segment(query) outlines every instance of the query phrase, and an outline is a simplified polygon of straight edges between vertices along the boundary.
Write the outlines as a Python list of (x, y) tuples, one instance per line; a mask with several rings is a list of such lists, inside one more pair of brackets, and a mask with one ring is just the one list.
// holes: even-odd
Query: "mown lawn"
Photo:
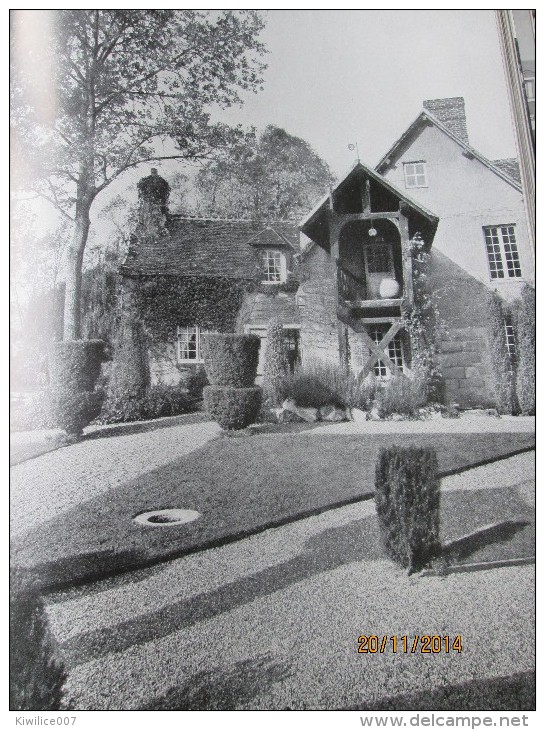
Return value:
[[(257, 435), (238, 438), (220, 438), (191, 454), (145, 474), (40, 526), (13, 544), (13, 563), (35, 569), (46, 584), (57, 585), (99, 577), (148, 564), (237, 538), (331, 506), (371, 496), (374, 488), (374, 468), (379, 447), (399, 443), (400, 435), (310, 436), (291, 435)], [(534, 439), (532, 434), (454, 434), (429, 435), (403, 436), (403, 444), (433, 445), (437, 451), (441, 472), (448, 472), (532, 446)], [(141, 512), (171, 507), (188, 508), (202, 513), (201, 519), (185, 525), (154, 528), (136, 525), (132, 518)], [(447, 519), (459, 527), (453, 537), (465, 534), (460, 514), (463, 504), (458, 496), (452, 496), (459, 503)], [(467, 503), (467, 515), (475, 514), (475, 503)], [(506, 517), (503, 510), (494, 520), (513, 516), (510, 506)]]

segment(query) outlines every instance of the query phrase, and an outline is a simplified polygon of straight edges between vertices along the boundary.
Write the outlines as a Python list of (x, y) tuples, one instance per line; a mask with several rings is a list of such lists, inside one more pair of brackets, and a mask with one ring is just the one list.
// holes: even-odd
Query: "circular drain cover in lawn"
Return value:
[(165, 509), (163, 510), (149, 511), (136, 516), (133, 520), (141, 525), (153, 527), (161, 527), (184, 524), (198, 519), (201, 515), (198, 511), (183, 509)]

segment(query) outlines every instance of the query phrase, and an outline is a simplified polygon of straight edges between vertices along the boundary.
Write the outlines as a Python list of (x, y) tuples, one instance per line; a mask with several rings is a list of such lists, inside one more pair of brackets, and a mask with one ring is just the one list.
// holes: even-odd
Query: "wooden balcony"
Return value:
[(366, 282), (354, 275), (349, 271), (337, 260), (337, 281), (339, 305), (353, 310), (360, 309), (374, 310), (400, 307), (402, 302), (402, 298), (368, 298), (367, 291)]

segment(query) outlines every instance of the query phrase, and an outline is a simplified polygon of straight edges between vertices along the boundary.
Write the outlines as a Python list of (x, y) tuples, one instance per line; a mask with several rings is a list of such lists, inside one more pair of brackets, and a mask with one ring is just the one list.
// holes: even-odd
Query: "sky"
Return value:
[(222, 112), (221, 120), (264, 128), (268, 124), (275, 124), (308, 141), (328, 163), (337, 176), (346, 172), (355, 160), (347, 145), (357, 143), (362, 161), (374, 166), (420, 112), (423, 99), (463, 96), (465, 100), (470, 144), (491, 159), (516, 155), (495, 18), (492, 10), (273, 10), (267, 13), (267, 26), (261, 37), (269, 51), (263, 93), (246, 95), (244, 107)]
[[(422, 110), (422, 100), (462, 95), (465, 99), (470, 144), (491, 159), (516, 156), (494, 10), (272, 10), (263, 12), (267, 24), (260, 37), (268, 50), (263, 92), (244, 94), (244, 106), (218, 111), (217, 120), (262, 129), (269, 124), (274, 124), (307, 141), (328, 164), (337, 177), (344, 175), (356, 160), (356, 154), (347, 147), (357, 143), (361, 160), (373, 167)], [(108, 233), (108, 223), (97, 214), (115, 194), (121, 194), (136, 203), (136, 183), (153, 165), (146, 165), (128, 172), (99, 196), (92, 212), (93, 224), (88, 249), (99, 246)], [(41, 226), (56, 227), (58, 218), (48, 206), (39, 217)], [(181, 168), (178, 164), (158, 163), (159, 173), (168, 180)]]

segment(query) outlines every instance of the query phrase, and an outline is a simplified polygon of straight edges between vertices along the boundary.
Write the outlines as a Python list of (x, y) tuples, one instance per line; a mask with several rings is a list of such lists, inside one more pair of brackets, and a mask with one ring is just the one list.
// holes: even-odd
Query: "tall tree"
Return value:
[(220, 159), (212, 160), (196, 177), (198, 213), (229, 217), (246, 217), (256, 219), (286, 219), (299, 217), (312, 206), (333, 182), (333, 176), (327, 164), (317, 154), (307, 142), (273, 125), (269, 125), (259, 137), (253, 130), (237, 144), (225, 150)]
[(210, 113), (213, 106), (224, 108), (241, 101), (241, 90), (258, 91), (264, 66), (258, 58), (266, 51), (258, 38), (264, 22), (256, 11), (136, 10), (107, 10), (13, 11), (12, 94), (14, 154), (17, 166), (35, 180), (36, 190), (73, 222), (73, 236), (67, 252), (64, 333), (65, 339), (79, 338), (82, 260), (90, 228), (90, 210), (98, 194), (125, 171), (147, 160), (209, 158), (213, 151), (237, 137), (236, 130), (211, 122)]

